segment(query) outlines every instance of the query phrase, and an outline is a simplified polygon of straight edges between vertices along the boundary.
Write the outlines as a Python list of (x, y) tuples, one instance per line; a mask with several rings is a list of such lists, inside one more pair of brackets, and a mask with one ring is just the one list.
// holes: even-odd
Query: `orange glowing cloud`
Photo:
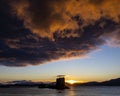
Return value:
[[(120, 7), (119, 5), (120, 1), (118, 0), (50, 0), (52, 1), (46, 0), (34, 0), (36, 1), (28, 0), (20, 0), (20, 2), (18, 2), (15, 0), (13, 1), (15, 2), (11, 4), (13, 13), (16, 14), (17, 17), (25, 21), (24, 22), (25, 27), (29, 29), (34, 33), (42, 37), (47, 37), (53, 39), (54, 39), (53, 35), (56, 31), (60, 30), (62, 30), (58, 32), (63, 32), (63, 35), (62, 33), (61, 37), (67, 37), (71, 36), (74, 37), (78, 37), (78, 34), (73, 31), (80, 28), (82, 29), (85, 25), (86, 26), (90, 24), (94, 24), (95, 21), (100, 19), (102, 17), (108, 18), (114, 20), (115, 22), (119, 22), (120, 10), (119, 12)], [(71, 18), (77, 15), (81, 17), (80, 18), (83, 20), (83, 24), (79, 26), (77, 22)], [(71, 33), (67, 34), (64, 34), (64, 30), (67, 29), (72, 30)]]

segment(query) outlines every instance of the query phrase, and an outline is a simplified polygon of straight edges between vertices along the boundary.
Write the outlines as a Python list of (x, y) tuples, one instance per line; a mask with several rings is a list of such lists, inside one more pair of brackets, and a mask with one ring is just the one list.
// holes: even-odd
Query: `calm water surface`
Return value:
[(120, 96), (120, 87), (70, 87), (72, 88), (62, 91), (60, 91), (52, 89), (47, 89), (31, 88), (0, 88), (0, 96)]

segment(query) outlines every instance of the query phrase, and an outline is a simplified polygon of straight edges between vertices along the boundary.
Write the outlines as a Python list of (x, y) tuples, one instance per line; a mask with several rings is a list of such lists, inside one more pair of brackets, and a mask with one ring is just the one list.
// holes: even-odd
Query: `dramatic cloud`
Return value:
[[(115, 22), (119, 22), (119, 20), (120, 10), (119, 12), (120, 7), (119, 5), (120, 1), (118, 0), (78, 0), (38, 0), (19, 0), (19, 3), (18, 0), (12, 0), (15, 2), (11, 2), (12, 4), (11, 3), (13, 14), (15, 15), (19, 18), (25, 21), (24, 22), (25, 27), (29, 29), (33, 32), (43, 37), (49, 37), (50, 39), (54, 39), (53, 36), (53, 35), (56, 31), (61, 30), (68, 29), (75, 30), (81, 27), (82, 28), (87, 25), (90, 24), (94, 24), (94, 22), (102, 17), (106, 17), (115, 21)], [(71, 18), (77, 15), (80, 16), (80, 20), (81, 18), (84, 22), (85, 23), (80, 26)], [(77, 37), (77, 34), (74, 34), (70, 32), (70, 34), (64, 34), (64, 38), (65, 37), (69, 35), (75, 37)]]
[(19, 66), (36, 65), (56, 60), (74, 58), (80, 58), (86, 55), (86, 54), (99, 48), (99, 46), (103, 44), (107, 44), (111, 46), (120, 47), (120, 6), (119, 7), (120, 1), (118, 0), (18, 0), (0, 0), (0, 56), (0, 65), (11, 66)]

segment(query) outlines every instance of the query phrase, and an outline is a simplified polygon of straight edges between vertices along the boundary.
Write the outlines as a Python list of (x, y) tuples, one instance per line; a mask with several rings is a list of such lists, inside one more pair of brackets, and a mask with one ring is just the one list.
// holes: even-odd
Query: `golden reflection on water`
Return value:
[(75, 93), (73, 85), (72, 87), (71, 85), (70, 89), (61, 90), (57, 90), (57, 92), (56, 96), (75, 96)]
[(65, 96), (75, 96), (75, 94), (74, 87), (72, 85), (69, 90), (67, 95)]

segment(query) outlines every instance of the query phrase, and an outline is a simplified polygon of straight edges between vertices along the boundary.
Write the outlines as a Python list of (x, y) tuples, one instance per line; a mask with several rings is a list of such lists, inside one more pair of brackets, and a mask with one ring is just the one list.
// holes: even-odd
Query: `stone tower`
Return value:
[(58, 75), (56, 81), (56, 89), (62, 89), (60, 90), (65, 89), (65, 75)]

